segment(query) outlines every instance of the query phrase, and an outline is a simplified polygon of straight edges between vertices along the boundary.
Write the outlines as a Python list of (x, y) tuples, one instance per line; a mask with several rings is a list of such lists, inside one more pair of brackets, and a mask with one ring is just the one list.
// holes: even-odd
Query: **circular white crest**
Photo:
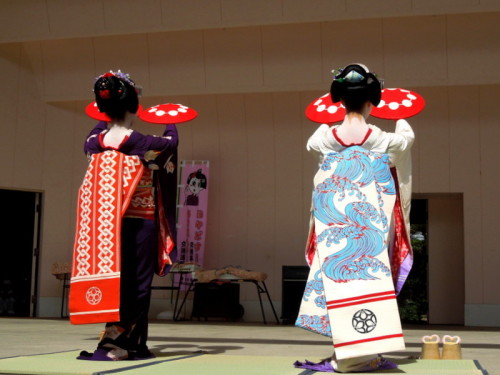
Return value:
[(97, 287), (91, 287), (87, 290), (86, 295), (86, 299), (88, 303), (92, 305), (96, 305), (99, 304), (102, 298), (102, 294), (101, 290)]
[(156, 110), (155, 115), (159, 116), (163, 116), (166, 112), (162, 110), (158, 110), (160, 111), (157, 111)]
[(168, 110), (168, 114), (171, 116), (176, 116), (178, 115), (178, 111), (174, 110), (170, 110), (169, 112)]
[(322, 104), (317, 107), (317, 111), (320, 112), (324, 111), (326, 109), (326, 105)]

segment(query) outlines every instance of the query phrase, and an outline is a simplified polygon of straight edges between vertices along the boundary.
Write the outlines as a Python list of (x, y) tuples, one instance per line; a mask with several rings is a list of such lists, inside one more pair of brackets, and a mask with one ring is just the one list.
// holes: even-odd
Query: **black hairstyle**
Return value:
[[(94, 90), (97, 106), (100, 112), (105, 112), (111, 119), (120, 120), (124, 120), (126, 112), (135, 113), (137, 112), (139, 104), (138, 95), (134, 82), (129, 79), (128, 76), (118, 71), (118, 73), (111, 72), (100, 76), (96, 81), (94, 85)], [(115, 74), (121, 75), (124, 78), (121, 78)]]
[(187, 184), (189, 184), (191, 180), (195, 178), (199, 180), (200, 180), (200, 187), (204, 189), (208, 188), (207, 187), (207, 179), (205, 175), (203, 174), (201, 169), (199, 169), (195, 172), (193, 172), (189, 174), (187, 180)]
[(334, 103), (342, 101), (348, 112), (360, 112), (365, 102), (369, 100), (375, 107), (380, 103), (381, 97), (382, 84), (376, 76), (376, 75), (370, 72), (364, 67), (358, 64), (352, 64), (347, 66), (343, 69), (335, 76), (330, 89), (331, 98)]

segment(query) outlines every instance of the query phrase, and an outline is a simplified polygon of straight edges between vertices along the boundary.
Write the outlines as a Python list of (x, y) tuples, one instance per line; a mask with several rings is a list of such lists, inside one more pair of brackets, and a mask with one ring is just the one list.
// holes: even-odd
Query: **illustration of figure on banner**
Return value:
[(199, 193), (203, 190), (207, 188), (207, 177), (203, 174), (201, 169), (199, 169), (195, 172), (189, 174), (187, 181), (186, 188), (186, 196), (184, 204), (191, 206), (199, 206)]
[(207, 221), (208, 193), (209, 165), (208, 161), (181, 161), (181, 174), (180, 178), (183, 184), (180, 188), (179, 195), (179, 202), (182, 202), (178, 212), (178, 226), (177, 239), (180, 246), (180, 263), (194, 263), (200, 266), (203, 265)]

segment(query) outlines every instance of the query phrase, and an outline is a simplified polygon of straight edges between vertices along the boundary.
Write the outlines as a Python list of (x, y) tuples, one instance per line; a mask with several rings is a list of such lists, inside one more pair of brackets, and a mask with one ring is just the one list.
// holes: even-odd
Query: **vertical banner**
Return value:
[(179, 263), (194, 263), (203, 266), (207, 220), (209, 165), (208, 161), (184, 161), (181, 161), (181, 175), (179, 187), (179, 191), (177, 235), (178, 259)]

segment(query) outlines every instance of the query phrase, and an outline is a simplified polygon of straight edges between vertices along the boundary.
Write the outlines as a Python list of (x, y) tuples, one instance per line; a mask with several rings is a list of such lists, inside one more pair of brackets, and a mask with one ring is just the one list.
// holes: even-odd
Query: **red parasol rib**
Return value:
[(166, 103), (164, 104), (160, 104), (149, 108), (141, 112), (139, 116), (143, 121), (151, 123), (160, 124), (176, 124), (185, 122), (190, 121), (197, 117), (198, 113), (194, 110), (188, 107), (181, 104)]

